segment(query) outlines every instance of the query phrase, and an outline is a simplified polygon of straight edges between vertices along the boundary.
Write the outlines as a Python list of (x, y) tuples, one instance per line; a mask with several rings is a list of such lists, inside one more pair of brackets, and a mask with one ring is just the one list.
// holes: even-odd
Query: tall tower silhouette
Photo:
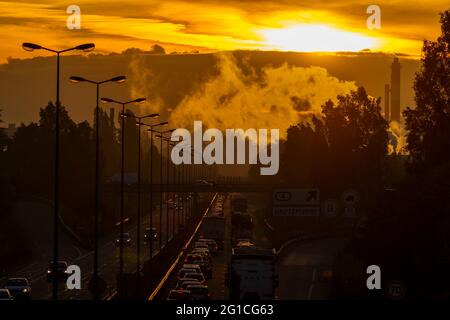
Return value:
[(385, 84), (385, 100), (384, 98), (385, 113), (384, 111), (385, 120), (389, 122), (390, 120), (390, 86), (389, 84)]
[(396, 56), (391, 66), (391, 101), (390, 106), (391, 110), (390, 115), (390, 121), (400, 122), (401, 117), (400, 116), (400, 71), (401, 67), (399, 61), (399, 60)]

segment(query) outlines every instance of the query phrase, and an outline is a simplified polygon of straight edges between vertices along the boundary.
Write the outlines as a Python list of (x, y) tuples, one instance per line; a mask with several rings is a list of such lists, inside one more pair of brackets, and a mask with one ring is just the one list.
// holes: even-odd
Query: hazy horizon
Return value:
[[(278, 91), (284, 85), (295, 94), (296, 86), (305, 86), (301, 84), (301, 78), (309, 68), (324, 68), (329, 77), (342, 81), (353, 82), (355, 86), (364, 86), (370, 95), (384, 99), (384, 84), (390, 82), (390, 66), (394, 55), (367, 52), (361, 53), (320, 54), (312, 53), (250, 51), (235, 51), (230, 53), (184, 54), (167, 54), (163, 55), (145, 54), (95, 54), (63, 57), (61, 67), (61, 101), (75, 121), (87, 120), (92, 124), (93, 110), (95, 103), (95, 88), (84, 83), (74, 84), (68, 81), (69, 76), (76, 75), (95, 80), (101, 80), (121, 74), (128, 76), (127, 82), (123, 84), (108, 84), (102, 87), (101, 95), (124, 100), (136, 95), (145, 95), (149, 101), (144, 107), (145, 112), (156, 111), (166, 114), (174, 110), (191, 97), (202, 92), (206, 86), (222, 77), (221, 81), (229, 82), (233, 86), (245, 85), (233, 83), (220, 61), (220, 56), (231, 56), (231, 65), (235, 65), (233, 71), (239, 73), (239, 77), (247, 76), (249, 72), (264, 73), (266, 79), (269, 72), (283, 72), (291, 82), (272, 84)], [(45, 107), (49, 101), (54, 101), (54, 77), (55, 65), (53, 57), (36, 57), (27, 59), (11, 59), (5, 64), (0, 65), (0, 85), (4, 93), (0, 95), (0, 107), (4, 124), (37, 121), (39, 108)], [(412, 86), (414, 74), (419, 68), (420, 61), (414, 59), (399, 57), (402, 64), (401, 107), (414, 106), (414, 100)], [(256, 100), (247, 102), (249, 108), (261, 108), (263, 103)], [(255, 86), (252, 92), (256, 95), (263, 90), (261, 86)], [(304, 96), (310, 88), (297, 88)], [(258, 82), (258, 78), (248, 78), (249, 82)], [(335, 97), (331, 93), (323, 99)], [(243, 90), (249, 95), (248, 87)], [(286, 73), (293, 72), (291, 78)], [(217, 94), (226, 94), (226, 90)], [(319, 104), (326, 101), (315, 101)]]

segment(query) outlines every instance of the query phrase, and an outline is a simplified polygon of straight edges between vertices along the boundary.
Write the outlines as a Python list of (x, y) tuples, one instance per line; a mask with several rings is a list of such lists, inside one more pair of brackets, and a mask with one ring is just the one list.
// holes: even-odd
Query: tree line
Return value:
[[(17, 196), (30, 195), (53, 201), (55, 141), (55, 105), (50, 101), (47, 106), (39, 110), (39, 121), (20, 125), (14, 135), (10, 139), (0, 130), (0, 148), (1, 178), (2, 190), (7, 190)], [(63, 207), (68, 209), (61, 214), (71, 212), (65, 216), (69, 223), (81, 225), (91, 225), (94, 212), (95, 164), (95, 135), (94, 128), (86, 120), (78, 123), (72, 120), (66, 108), (61, 105), (60, 112), (60, 200)], [(112, 119), (113, 115), (108, 115), (106, 111), (100, 109), (99, 122), (100, 141), (99, 164), (100, 185), (111, 182), (112, 178), (120, 173), (121, 156), (120, 135), (122, 130), (120, 126), (116, 127), (117, 119)], [(137, 173), (138, 141), (138, 130), (135, 119), (126, 116), (125, 120), (125, 173)], [(150, 141), (143, 125), (142, 130), (141, 169), (143, 182), (148, 182), (150, 173)], [(104, 226), (113, 226), (117, 219), (111, 212), (116, 203), (103, 199), (101, 194), (101, 208), (104, 218)], [(153, 149), (153, 175), (154, 183), (159, 183), (160, 153), (154, 142)], [(2, 205), (10, 207), (15, 198), (9, 197), (2, 201)], [(128, 114), (133, 114), (131, 110), (126, 110)], [(2, 195), (8, 194), (2, 191)]]

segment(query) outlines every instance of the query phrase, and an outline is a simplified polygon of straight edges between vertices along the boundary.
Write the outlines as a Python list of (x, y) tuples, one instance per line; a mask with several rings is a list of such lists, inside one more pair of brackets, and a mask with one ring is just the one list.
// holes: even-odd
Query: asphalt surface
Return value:
[[(346, 244), (348, 240), (344, 238), (330, 238), (304, 241), (295, 243), (288, 246), (278, 260), (277, 269), (279, 276), (279, 287), (277, 291), (277, 297), (282, 300), (330, 299), (330, 284), (332, 264), (335, 256)], [(32, 289), (32, 298), (42, 300), (51, 299), (52, 293), (52, 284), (47, 282), (46, 275), (47, 267), (52, 258), (51, 251), (43, 250), (39, 241), (51, 246), (51, 231), (47, 229), (45, 239), (30, 239), (36, 246), (34, 262), (14, 272), (8, 274), (0, 280), (0, 286), (7, 277), (26, 277), (30, 280)], [(82, 273), (82, 290), (68, 290), (63, 281), (60, 285), (59, 298), (66, 300), (91, 299), (92, 295), (88, 289), (88, 282), (92, 275), (93, 257), (93, 252), (79, 248), (65, 235), (61, 232), (60, 259), (79, 266)], [(227, 220), (225, 248), (213, 257), (213, 277), (208, 281), (208, 285), (213, 294), (213, 300), (229, 300), (229, 292), (225, 284), (225, 278), (231, 254), (231, 212), (229, 196), (224, 203), (224, 216)], [(99, 249), (99, 275), (107, 282), (107, 289), (102, 297), (106, 298), (116, 290), (116, 277), (119, 270), (119, 248), (115, 245), (116, 234), (100, 240)], [(253, 241), (257, 246), (271, 248), (271, 244), (265, 233), (264, 223), (256, 218), (255, 211), (262, 209), (257, 197), (248, 196), (248, 212), (254, 216)], [(132, 245), (124, 248), (124, 272), (134, 272), (136, 268), (136, 226), (130, 226), (125, 230), (131, 233)], [(159, 298), (165, 298), (176, 283), (176, 274), (177, 268), (174, 274), (169, 279)], [(141, 241), (141, 265), (149, 258), (150, 248)], [(166, 239), (166, 208), (163, 207), (162, 231), (160, 236), (164, 247)], [(159, 228), (159, 206), (153, 211), (153, 225)], [(173, 211), (169, 209), (169, 240), (173, 237), (172, 223)], [(35, 214), (41, 214), (50, 208), (43, 206), (34, 207)], [(159, 239), (153, 243), (152, 255), (156, 255), (159, 251)], [(143, 224), (148, 225), (149, 216), (144, 218)], [(25, 210), (29, 204), (23, 204)], [(143, 229), (140, 234), (143, 238)]]
[(332, 264), (336, 255), (346, 244), (348, 240), (345, 238), (330, 238), (298, 242), (289, 245), (283, 253), (278, 262), (279, 283), (278, 296), (279, 300), (325, 300), (330, 299), (331, 277)]
[(212, 279), (208, 280), (208, 286), (210, 290), (213, 294), (213, 300), (227, 300), (229, 297), (229, 292), (228, 287), (225, 286), (225, 275), (228, 270), (228, 264), (230, 259), (231, 253), (231, 221), (230, 202), (228, 196), (223, 205), (224, 216), (226, 219), (226, 226), (225, 233), (224, 250), (218, 252), (217, 256), (213, 256), (213, 264), (212, 268), (213, 272), (213, 276)]
[[(226, 230), (225, 235), (224, 250), (218, 252), (217, 256), (213, 256), (212, 274), (214, 275), (206, 282), (210, 290), (213, 293), (212, 300), (229, 300), (229, 289), (225, 284), (225, 275), (228, 271), (231, 254), (232, 245), (231, 242), (231, 216), (230, 195), (227, 195), (226, 199), (223, 205), (223, 212), (226, 219)], [(253, 230), (253, 242), (258, 246), (267, 248), (271, 248), (270, 242), (264, 232), (264, 226), (255, 218), (255, 211), (261, 210), (261, 205), (256, 197), (248, 197), (248, 212), (254, 216), (255, 226)], [(165, 299), (168, 295), (171, 289), (175, 288), (176, 282), (176, 275), (183, 262), (181, 262), (176, 268), (173, 274), (168, 279), (159, 297), (161, 299)]]
[[(78, 265), (81, 270), (81, 290), (68, 290), (64, 281), (61, 281), (59, 288), (59, 298), (65, 300), (75, 300), (92, 299), (92, 295), (88, 289), (88, 284), (92, 275), (93, 265), (93, 251), (88, 251), (77, 246), (64, 232), (60, 232), (60, 260), (65, 260), (70, 265)], [(49, 230), (42, 241), (46, 242), (45, 245), (36, 245), (34, 262), (6, 275), (0, 279), (0, 286), (4, 284), (7, 277), (27, 277), (31, 283), (32, 293), (32, 298), (38, 300), (44, 300), (51, 299), (52, 295), (52, 283), (47, 281), (46, 273), (48, 265), (52, 259), (52, 251), (50, 250), (52, 241)], [(115, 292), (116, 288), (116, 278), (119, 271), (119, 248), (115, 243), (117, 235), (112, 235), (100, 240), (98, 253), (99, 269), (99, 276), (106, 281), (107, 287), (102, 298), (106, 298)], [(132, 240), (131, 246), (124, 246), (124, 272), (132, 272), (136, 271), (137, 252), (136, 248), (137, 226), (130, 226), (125, 228), (125, 231), (130, 233)], [(141, 268), (144, 261), (148, 259), (150, 255), (150, 249), (149, 244), (144, 244), (143, 237), (143, 227), (141, 230), (141, 252), (140, 256)], [(167, 236), (166, 227), (166, 208), (164, 204), (162, 214), (162, 229), (160, 233), (162, 248), (165, 245)], [(153, 225), (159, 230), (159, 218), (160, 214), (159, 206), (153, 212)], [(169, 209), (169, 242), (172, 238), (173, 209)], [(39, 205), (36, 210), (36, 206), (34, 203), (32, 212), (52, 210), (51, 207), (45, 207), (45, 205)], [(154, 257), (159, 251), (159, 240), (154, 241), (152, 251)], [(149, 215), (143, 219), (143, 225), (149, 225)], [(175, 225), (178, 225), (177, 214), (175, 214)], [(33, 241), (38, 243), (39, 239), (31, 239), (28, 241)], [(41, 225), (52, 225), (49, 223), (44, 223)], [(30, 204), (25, 204), (25, 206), (30, 206)]]

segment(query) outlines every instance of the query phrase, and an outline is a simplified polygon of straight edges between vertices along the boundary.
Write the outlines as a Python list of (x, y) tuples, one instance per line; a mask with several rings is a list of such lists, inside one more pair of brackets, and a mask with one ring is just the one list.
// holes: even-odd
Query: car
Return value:
[(212, 264), (212, 260), (211, 255), (208, 250), (209, 249), (203, 248), (197, 248), (191, 251), (192, 254), (198, 254), (202, 255), (203, 259), (207, 261), (211, 264)]
[(218, 253), (218, 246), (215, 240), (211, 239), (199, 239), (199, 242), (203, 242), (207, 244), (208, 246), (209, 251), (214, 255)]
[(177, 281), (177, 283), (175, 289), (185, 289), (188, 285), (192, 284), (191, 285), (197, 284), (199, 285), (202, 284), (198, 281), (194, 279), (190, 278), (182, 278)]
[(196, 179), (198, 180), (194, 181), (194, 184), (198, 186), (213, 186), (214, 184), (206, 180), (202, 179)]
[(192, 279), (196, 280), (202, 284), (203, 285), (207, 284), (206, 283), (206, 280), (203, 274), (201, 273), (186, 273), (184, 277), (186, 279)]
[(152, 241), (156, 241), (158, 238), (158, 232), (156, 228), (155, 227), (149, 228), (151, 227), (146, 227), (144, 231), (144, 243), (150, 242), (149, 241), (150, 238), (151, 240)]
[(201, 271), (206, 277), (211, 278), (212, 276), (212, 269), (211, 264), (206, 260), (202, 258), (204, 257), (200, 254), (187, 254), (185, 258), (185, 264), (197, 264), (201, 267)]
[(185, 256), (184, 263), (187, 264), (197, 264), (201, 266), (201, 264), (203, 261), (203, 257), (199, 254), (188, 254)]
[(193, 272), (200, 273), (201, 273), (201, 267), (197, 264), (183, 264), (182, 267), (184, 269), (190, 269), (195, 271)]
[(7, 289), (0, 289), (0, 301), (12, 300), (14, 299), (9, 290)]
[(197, 252), (204, 254), (206, 254), (209, 260), (211, 258), (211, 254), (208, 247), (196, 247), (192, 249), (192, 252), (196, 251)]
[[(66, 281), (69, 275), (68, 270), (67, 272), (68, 264), (66, 261), (58, 261), (57, 264), (57, 271), (56, 269), (58, 280), (62, 281)], [(47, 270), (47, 281), (49, 281), (53, 280), (54, 272), (54, 263), (50, 262), (48, 267)]]
[(208, 249), (208, 244), (201, 241), (198, 241), (194, 243), (193, 247), (196, 248), (204, 248)]
[(238, 240), (237, 241), (236, 247), (252, 247), (255, 245), (249, 240), (240, 239)]
[(182, 268), (178, 271), (177, 275), (177, 279), (185, 278), (184, 277), (184, 275), (187, 273), (193, 273), (197, 272), (196, 269)]
[(188, 301), (192, 300), (192, 297), (191, 292), (187, 290), (180, 289), (178, 290), (171, 290), (168, 296), (167, 300), (171, 300)]
[(6, 283), (5, 288), (9, 290), (11, 294), (15, 299), (19, 299), (23, 298), (26, 299), (30, 299), (31, 297), (31, 287), (29, 282), (28, 279), (24, 278), (9, 278)]
[(169, 210), (170, 209), (175, 209), (176, 207), (176, 205), (174, 201), (173, 200), (169, 200), (168, 203)]
[(212, 293), (208, 288), (208, 286), (204, 285), (188, 285), (187, 288), (187, 290), (191, 292), (191, 295), (193, 300), (211, 300), (212, 298)]
[[(127, 232), (122, 234), (123, 240), (125, 246), (131, 246), (131, 237), (129, 233)], [(121, 238), (120, 234), (119, 234), (116, 239), (116, 246), (120, 246)]]

